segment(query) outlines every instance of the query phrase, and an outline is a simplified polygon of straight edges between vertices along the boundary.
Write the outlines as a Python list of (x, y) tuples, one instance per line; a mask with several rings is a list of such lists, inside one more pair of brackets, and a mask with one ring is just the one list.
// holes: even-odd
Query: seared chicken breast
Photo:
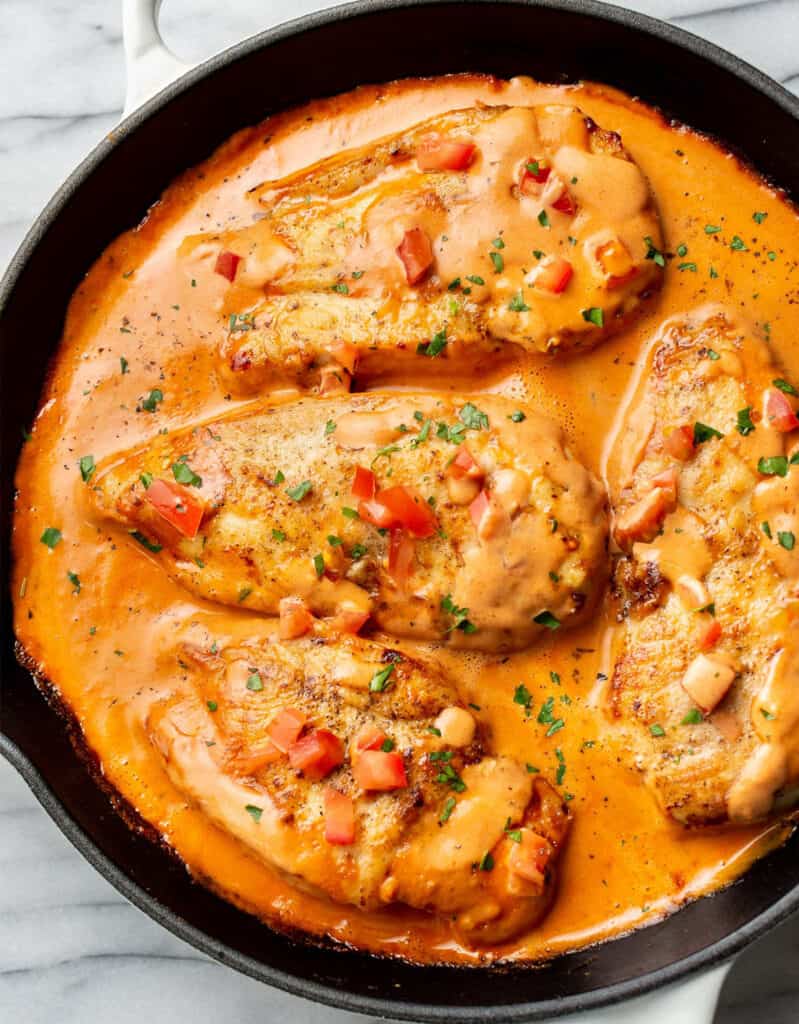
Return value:
[(799, 479), (795, 388), (780, 377), (766, 345), (722, 310), (706, 309), (667, 324), (653, 346), (608, 466), (614, 539), (625, 554), (617, 561), (613, 577), (621, 621), (610, 691), (613, 712), (629, 736), (629, 749), (666, 813), (686, 825), (754, 821), (793, 799), (799, 770), (799, 660), (797, 510)]
[(285, 637), (298, 636), (312, 627), (312, 615), (332, 618), (339, 629), (356, 633), (368, 619), (388, 633), (492, 651), (523, 648), (543, 633), (582, 621), (590, 614), (603, 587), (607, 531), (604, 492), (588, 471), (567, 452), (560, 428), (549, 419), (494, 395), (475, 398), (375, 393), (257, 407), (234, 417), (156, 437), (146, 448), (123, 456), (98, 477), (94, 493), (101, 510), (126, 524), (184, 586), (207, 600), (281, 616)]
[(146, 727), (173, 783), (218, 826), (295, 884), (341, 902), (372, 910), (397, 902), (450, 918), (460, 938), (472, 944), (501, 942), (532, 926), (548, 909), (554, 890), (554, 865), (567, 832), (568, 814), (554, 790), (511, 758), (489, 756), (483, 731), (441, 672), (368, 640), (320, 635), (284, 643), (255, 641), (239, 648), (182, 643), (176, 659), (194, 683), (196, 697), (165, 702), (150, 714)]
[(445, 114), (363, 148), (344, 153), (256, 190), (265, 216), (245, 229), (187, 239), (180, 249), (187, 273), (194, 281), (215, 272), (228, 279), (220, 369), (229, 387), (250, 393), (284, 382), (323, 390), (349, 386), (351, 375), (437, 377), (444, 362), (448, 373), (474, 372), (475, 364), (496, 364), (498, 356), (588, 348), (622, 326), (641, 299), (657, 288), (661, 279), (660, 226), (648, 184), (614, 132), (603, 130), (575, 107), (555, 105), (536, 107), (479, 107)]

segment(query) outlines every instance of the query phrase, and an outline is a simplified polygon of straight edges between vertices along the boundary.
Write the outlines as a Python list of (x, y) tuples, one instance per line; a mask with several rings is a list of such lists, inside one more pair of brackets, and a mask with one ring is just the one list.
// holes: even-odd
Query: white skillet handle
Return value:
[(127, 86), (123, 118), (127, 116), (162, 89), (194, 66), (179, 60), (165, 44), (159, 31), (158, 21), (162, 0), (123, 0), (123, 40), (125, 53)]
[(551, 1024), (712, 1024), (721, 987), (731, 964), (727, 963), (697, 975), (686, 981), (669, 986), (630, 1001), (577, 1015), (559, 1018)]

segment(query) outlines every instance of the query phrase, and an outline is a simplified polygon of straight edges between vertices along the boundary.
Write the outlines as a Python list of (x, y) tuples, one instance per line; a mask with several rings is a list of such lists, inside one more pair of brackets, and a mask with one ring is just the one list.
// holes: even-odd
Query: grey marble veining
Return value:
[[(0, 764), (0, 1024), (141, 1024), (142, 1020), (180, 1024), (238, 1024), (291, 1017), (305, 1024), (345, 1024), (365, 1019), (330, 1010), (279, 993), (215, 964), (166, 932), (119, 896), (71, 847), (10, 767)], [(4, 266), (40, 209), (67, 173), (117, 121), (124, 93), (120, 14), (116, 0), (0, 0), (0, 270)], [(799, 93), (799, 0), (638, 0), (634, 8), (671, 20), (732, 50)], [(797, 1024), (799, 1020), (799, 919), (793, 919), (748, 950), (736, 963), (725, 985), (715, 1024)], [(261, 28), (317, 8), (320, 0), (232, 0), (166, 0), (162, 24), (165, 37), (179, 55), (195, 62)]]

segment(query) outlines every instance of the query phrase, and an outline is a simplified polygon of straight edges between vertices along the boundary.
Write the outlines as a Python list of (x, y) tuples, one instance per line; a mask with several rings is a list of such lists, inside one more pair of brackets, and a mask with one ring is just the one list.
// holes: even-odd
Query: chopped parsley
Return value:
[(717, 361), (721, 358), (719, 353), (712, 349), (708, 348), (706, 353), (708, 358), (712, 361)]
[(271, 530), (272, 539), (280, 543), (284, 542), (286, 539), (286, 533), (280, 529), (274, 528)]
[(152, 483), (153, 479), (152, 474), (145, 472), (140, 475), (140, 481), (145, 489), (145, 490), (149, 488)]
[(566, 767), (565, 756), (560, 748), (556, 748), (555, 752), (558, 763), (558, 768), (556, 774), (556, 785), (562, 785), (566, 772)]
[(296, 502), (299, 502), (303, 500), (311, 490), (313, 485), (310, 480), (306, 480), (292, 488), (287, 488), (285, 493)]
[(760, 711), (764, 718), (769, 721), (774, 720), (776, 716), (771, 712), (765, 708), (761, 707)]
[(251, 816), (255, 823), (259, 823), (263, 812), (263, 809), (255, 805), (247, 804), (245, 807), (246, 812)]
[(93, 455), (87, 455), (80, 458), (79, 465), (80, 471), (83, 482), (87, 483), (90, 480), (94, 473), (96, 468)]
[(582, 318), (587, 322), (591, 323), (600, 328), (604, 326), (604, 313), (602, 308), (598, 307), (590, 307), (581, 311)]
[(734, 251), (748, 251), (747, 247), (742, 239), (738, 235), (734, 235), (731, 243), (730, 244), (730, 248)]
[(370, 681), (369, 686), (370, 692), (383, 692), (387, 689), (395, 667), (394, 663), (391, 663), (375, 673)]
[(697, 708), (693, 708), (688, 711), (681, 721), (681, 724), (685, 725), (694, 724), (700, 724), (703, 720), (703, 715)]
[(494, 858), (490, 852), (485, 852), (478, 865), (478, 869), (481, 871), (491, 871), (494, 867)]
[(762, 224), (769, 214), (765, 212), (754, 212), (752, 215), (752, 219), (758, 224)]
[(560, 626), (560, 622), (552, 613), (546, 610), (533, 617), (535, 623), (553, 631), (558, 629)]
[(156, 388), (151, 390), (149, 394), (141, 403), (141, 408), (151, 413), (155, 413), (158, 405), (163, 401), (163, 392), (159, 389)]
[(525, 413), (520, 410), (517, 410), (510, 414), (508, 418), (512, 421), (516, 423), (523, 422), (526, 418)]
[(693, 428), (693, 441), (695, 446), (706, 442), (713, 438), (722, 438), (724, 435), (716, 429), (700, 422), (696, 421)]
[(357, 510), (349, 507), (342, 507), (341, 510), (342, 514), (347, 518), (352, 519), (358, 519), (359, 517)]
[(255, 670), (248, 678), (246, 682), (246, 688), (251, 691), (255, 692), (259, 692), (263, 690), (263, 683), (259, 673)]
[(67, 576), (74, 589), (73, 593), (79, 594), (81, 590), (81, 582), (79, 576), (75, 573), (71, 571), (67, 571)]
[(720, 226), (713, 225), (707, 224), (704, 229), (706, 234), (710, 235), (718, 233), (722, 230)]
[(229, 332), (232, 333), (251, 330), (255, 329), (255, 322), (253, 314), (247, 313), (240, 314), (232, 313), (229, 319)]
[(453, 616), (453, 623), (447, 630), (448, 633), (456, 629), (468, 634), (472, 634), (477, 631), (477, 627), (468, 618), (469, 608), (459, 608), (452, 599), (451, 594), (447, 594), (440, 602), (440, 607), (442, 611)]
[(788, 551), (793, 551), (795, 544), (795, 536), (793, 532), (789, 531), (779, 531), (777, 535), (779, 544)]
[(417, 353), (432, 358), (438, 356), (443, 352), (447, 345), (446, 327), (435, 334), (429, 343), (421, 343), (417, 345)]
[(342, 538), (332, 534), (327, 536), (327, 540), (329, 545), (334, 546), (339, 546), (343, 544)]
[(336, 431), (336, 424), (334, 420), (329, 419), (326, 423), (324, 433), (326, 437)]
[(218, 710), (218, 706), (217, 702), (212, 700), (207, 700), (207, 707), (209, 712), (214, 713)]
[(250, 596), (252, 592), (252, 588), (246, 587), (240, 590), (237, 597), (237, 602), (242, 603)]
[[(441, 784), (446, 784), (454, 791), (459, 793), (463, 792), (467, 789), (466, 785), (456, 770), (448, 763), (449, 759), (444, 757), (436, 758), (434, 753), (430, 755), (430, 760), (438, 760), (442, 761), (440, 773), (436, 776), (436, 781)], [(451, 752), (437, 752), (441, 755), (448, 753), (451, 758)]]
[(367, 547), (362, 544), (354, 544), (350, 551), (350, 557), (355, 560), (362, 558), (367, 552)]
[(736, 429), (742, 436), (746, 436), (755, 430), (755, 425), (751, 418), (752, 407), (748, 407), (737, 411), (737, 422)]
[(128, 361), (124, 356), (120, 356), (120, 366), (121, 374), (123, 375), (129, 372), (129, 365)]
[(202, 480), (200, 476), (193, 472), (184, 459), (180, 459), (172, 465), (173, 476), (177, 482), (186, 485), (197, 487), (202, 487)]
[(347, 283), (343, 282), (336, 282), (331, 286), (331, 290), (338, 293), (346, 295), (349, 294), (349, 289)]
[(489, 429), (489, 421), (487, 415), (476, 407), (473, 403), (467, 402), (461, 409), (458, 414), (460, 421), (469, 429), (477, 430), (484, 429)]
[(312, 560), (315, 572), (318, 578), (320, 578), (324, 575), (325, 569), (325, 564), (324, 559), (321, 553), (318, 553), (314, 555)]
[(694, 262), (689, 261), (685, 262), (681, 262), (678, 266), (678, 270), (683, 271), (697, 272), (697, 264)]
[(504, 249), (505, 245), (504, 241), (501, 237), (497, 237), (491, 242), (492, 246), (496, 249)]
[(799, 397), (799, 391), (791, 384), (783, 379), (779, 378), (772, 381), (773, 385), (781, 391), (792, 396)]
[(767, 521), (761, 522), (761, 529), (766, 536), (770, 539), (772, 538), (772, 533), (770, 525)]
[(491, 251), (489, 255), (493, 265), (495, 273), (502, 273), (504, 269), (504, 260), (502, 255), (498, 252)]
[(665, 731), (661, 725), (655, 723), (650, 726), (650, 734), (654, 737), (661, 737), (665, 736)]
[(518, 704), (524, 708), (528, 716), (530, 715), (532, 708), (532, 695), (524, 684), (520, 684), (515, 688), (513, 699), (514, 703)]
[(775, 476), (786, 477), (788, 470), (788, 460), (784, 455), (769, 457), (761, 457), (758, 461), (757, 468), (759, 473), (769, 476), (777, 475)]
[(442, 824), (446, 823), (451, 815), (456, 805), (456, 801), (455, 797), (448, 797), (444, 804), (439, 817), (439, 822)]
[(379, 749), (384, 752), (390, 752), (394, 750), (395, 744), (393, 740), (389, 738), (385, 738)]
[(538, 724), (550, 724), (555, 721), (553, 713), (554, 703), (554, 697), (550, 696), (543, 703), (537, 717)]
[(131, 530), (130, 535), (147, 550), (153, 553), (159, 553), (162, 549), (162, 545), (156, 542), (151, 541), (143, 534), (137, 530)]
[(515, 312), (524, 312), (529, 311), (530, 307), (524, 302), (523, 291), (520, 290), (513, 295), (508, 305), (508, 310)]
[(543, 228), (548, 229), (551, 227), (548, 215), (546, 210), (541, 210), (538, 215), (538, 222)]
[(651, 237), (647, 236), (643, 239), (647, 246), (647, 250), (645, 258), (652, 261), (661, 268), (665, 268), (665, 254), (656, 247)]
[(485, 281), (481, 276), (477, 275), (467, 275), (467, 280), (472, 283), (476, 285), (481, 286), (485, 285)]

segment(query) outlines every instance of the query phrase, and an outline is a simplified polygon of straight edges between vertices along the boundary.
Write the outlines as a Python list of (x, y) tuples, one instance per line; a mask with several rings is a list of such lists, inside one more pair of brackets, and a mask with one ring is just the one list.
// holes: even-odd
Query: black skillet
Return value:
[[(506, 77), (524, 73), (553, 83), (587, 78), (610, 83), (662, 109), (668, 115), (721, 139), (795, 198), (799, 198), (799, 100), (739, 59), (668, 24), (589, 0), (539, 0), (535, 2), (402, 2), (368, 0), (303, 18), (254, 37), (195, 68), (136, 112), (96, 148), (55, 196), (22, 245), (0, 287), (0, 352), (2, 360), (2, 574), (7, 579), (14, 470), (22, 425), (30, 423), (37, 406), (47, 361), (57, 346), (69, 297), (96, 257), (115, 236), (135, 224), (176, 174), (204, 158), (236, 129), (313, 98), (339, 93), (362, 83), (470, 70)], [(346, 1009), (415, 1020), (505, 1021), (536, 1020), (629, 999), (723, 961), (799, 907), (799, 836), (755, 865), (735, 886), (691, 904), (664, 922), (594, 948), (561, 956), (540, 967), (479, 970), (415, 966), (309, 943), (276, 933), (190, 881), (184, 869), (140, 831), (130, 830), (93, 779), (93, 766), (70, 741), (64, 720), (14, 658), (10, 594), (3, 588), (3, 691), (0, 747), (71, 842), (116, 888), (165, 927), (218, 960), (279, 988)]]

